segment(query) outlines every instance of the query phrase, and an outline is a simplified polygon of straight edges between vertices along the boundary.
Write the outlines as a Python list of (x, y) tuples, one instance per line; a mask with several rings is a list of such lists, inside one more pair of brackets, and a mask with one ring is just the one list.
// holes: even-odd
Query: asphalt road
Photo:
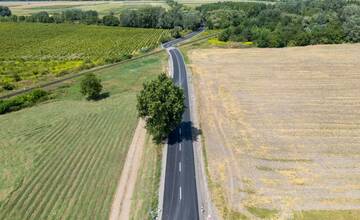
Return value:
[(173, 46), (177, 44), (178, 43), (182, 42), (189, 39), (198, 34), (204, 30), (204, 27), (200, 27), (202, 28), (199, 28), (199, 30), (192, 32), (183, 37), (167, 42), (162, 44), (162, 45), (164, 48), (168, 48)]
[(179, 50), (175, 48), (170, 48), (169, 50), (173, 65), (173, 79), (176, 84), (184, 89), (186, 110), (183, 115), (182, 123), (169, 135), (168, 140), (167, 160), (166, 167), (163, 205), (162, 216), (162, 220), (195, 220), (199, 219), (198, 203), (195, 172), (194, 155), (192, 139), (193, 135), (192, 126), (190, 115), (188, 89), (185, 64)]

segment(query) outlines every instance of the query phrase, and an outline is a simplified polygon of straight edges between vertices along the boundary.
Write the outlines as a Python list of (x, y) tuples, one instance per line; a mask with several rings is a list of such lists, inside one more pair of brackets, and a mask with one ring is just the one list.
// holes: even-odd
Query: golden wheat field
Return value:
[(193, 50), (189, 52), (195, 82), (197, 99), (207, 158), (207, 162), (213, 198), (223, 218), (242, 217), (260, 217), (280, 219), (295, 218), (306, 218), (307, 214), (315, 215), (315, 219), (326, 219), (326, 216), (338, 216), (338, 219), (360, 219), (360, 44), (350, 45), (326, 45), (277, 49), (209, 49)]

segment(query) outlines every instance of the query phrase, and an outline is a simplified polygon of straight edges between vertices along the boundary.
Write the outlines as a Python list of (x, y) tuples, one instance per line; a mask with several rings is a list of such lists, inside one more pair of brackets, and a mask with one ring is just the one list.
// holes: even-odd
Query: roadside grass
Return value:
[(162, 146), (154, 144), (152, 140), (150, 135), (147, 134), (146, 138), (144, 151), (141, 162), (141, 166), (139, 170), (132, 200), (131, 209), (131, 219), (137, 220), (138, 219), (155, 219), (157, 214), (158, 202), (158, 193), (160, 181), (161, 170), (162, 150)]
[(342, 220), (358, 220), (360, 216), (360, 210), (312, 210), (310, 211), (306, 211), (296, 212), (294, 215), (294, 220), (327, 220), (331, 219)]
[(109, 97), (96, 101), (87, 101), (79, 93), (79, 85), (80, 79), (76, 79), (53, 92), (53, 99), (33, 107), (0, 116), (0, 122), (4, 127), (0, 131), (0, 219), (104, 219), (108, 218), (113, 196), (137, 122), (136, 103), (136, 94), (141, 88), (143, 82), (155, 78), (158, 73), (162, 72), (166, 64), (165, 53), (155, 55), (124, 64), (94, 72), (102, 79), (105, 93), (109, 93)]
[(272, 210), (264, 208), (254, 207), (247, 207), (247, 210), (251, 213), (260, 218), (265, 219), (272, 219), (276, 217), (278, 213), (278, 211), (276, 210)]

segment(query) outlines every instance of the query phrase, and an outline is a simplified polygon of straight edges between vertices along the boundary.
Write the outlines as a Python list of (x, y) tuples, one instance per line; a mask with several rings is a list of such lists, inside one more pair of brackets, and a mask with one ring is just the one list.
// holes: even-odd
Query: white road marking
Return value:
[(179, 172), (181, 172), (181, 167), (182, 169), (181, 165), (181, 162), (179, 162)]
[(179, 198), (181, 201), (182, 197), (182, 190), (180, 185), (179, 192)]
[(183, 150), (182, 149), (181, 143), (179, 143), (179, 151)]

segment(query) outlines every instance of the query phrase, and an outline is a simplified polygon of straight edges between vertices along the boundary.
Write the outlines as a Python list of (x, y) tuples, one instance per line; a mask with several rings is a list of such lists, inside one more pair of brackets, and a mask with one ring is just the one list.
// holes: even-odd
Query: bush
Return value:
[(90, 73), (85, 76), (81, 82), (80, 86), (81, 88), (81, 92), (82, 94), (87, 96), (87, 99), (93, 99), (93, 100), (99, 97), (102, 90), (102, 87), (100, 79), (97, 78), (94, 74)]
[(4, 17), (7, 16), (11, 16), (12, 15), (11, 11), (8, 7), (4, 6), (0, 6), (0, 16)]
[(23, 108), (31, 106), (43, 100), (46, 100), (48, 96), (48, 92), (45, 91), (40, 89), (37, 89), (27, 94), (16, 96), (16, 97), (3, 100), (0, 100), (0, 114), (4, 114), (13, 111), (19, 110)]
[(178, 38), (182, 37), (181, 34), (182, 28), (179, 26), (174, 27), (171, 31), (171, 36), (174, 38)]
[(107, 15), (109, 16), (104, 16), (103, 19), (103, 24), (106, 26), (119, 26), (120, 22), (118, 18), (112, 15)]
[(12, 84), (8, 82), (7, 82), (3, 84), (2, 87), (3, 89), (8, 90), (14, 90), (15, 89), (15, 85)]
[(227, 28), (228, 29), (226, 29), (219, 34), (218, 39), (218, 40), (226, 42), (227, 41), (228, 41), (231, 35), (231, 30)]

